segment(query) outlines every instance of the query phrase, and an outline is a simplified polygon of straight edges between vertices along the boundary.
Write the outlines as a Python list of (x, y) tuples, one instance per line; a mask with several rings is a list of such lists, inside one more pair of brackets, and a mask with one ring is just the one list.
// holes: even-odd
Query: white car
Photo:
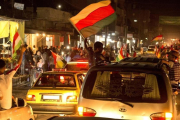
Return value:
[(33, 112), (31, 106), (27, 105), (26, 101), (22, 99), (20, 99), (18, 98), (16, 102), (17, 107), (14, 107), (10, 109), (6, 110), (1, 110), (0, 108), (0, 120), (35, 120), (34, 117)]
[(92, 67), (88, 72), (84, 80), (81, 91), (78, 104), (78, 112), (80, 116), (102, 117), (109, 118), (119, 119), (142, 120), (176, 120), (177, 111), (176, 108), (176, 97), (173, 93), (169, 78), (167, 75), (166, 67), (161, 63), (159, 59), (155, 58), (149, 58), (137, 57), (135, 58), (126, 58), (115, 64), (96, 66)]

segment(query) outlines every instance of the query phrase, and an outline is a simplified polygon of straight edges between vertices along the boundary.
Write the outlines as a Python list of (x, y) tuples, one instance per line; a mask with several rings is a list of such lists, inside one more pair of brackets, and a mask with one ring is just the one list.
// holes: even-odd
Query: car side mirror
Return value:
[(23, 107), (27, 106), (27, 103), (25, 99), (20, 98), (16, 98), (16, 103), (18, 107)]

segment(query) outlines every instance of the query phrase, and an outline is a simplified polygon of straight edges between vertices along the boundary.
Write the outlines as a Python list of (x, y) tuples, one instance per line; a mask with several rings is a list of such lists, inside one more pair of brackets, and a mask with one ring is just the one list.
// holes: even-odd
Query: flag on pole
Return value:
[(18, 32), (16, 32), (13, 39), (13, 44), (12, 48), (13, 46), (12, 50), (13, 56), (11, 57), (15, 58), (17, 54), (16, 52), (20, 47), (22, 43), (22, 40)]
[(120, 62), (119, 61), (123, 59), (124, 59), (123, 51), (123, 47), (122, 46), (116, 59), (116, 61)]
[(54, 58), (54, 62), (55, 68), (64, 68), (65, 65), (63, 61), (62, 62), (63, 58), (62, 57), (51, 51), (53, 58)]
[(158, 41), (163, 39), (163, 35), (159, 35), (155, 37), (150, 41)]
[(57, 54), (51, 51), (52, 55), (54, 59), (54, 65), (56, 65)]
[(90, 5), (86, 7), (75, 16), (69, 19), (72, 24), (83, 37), (86, 38), (92, 35), (97, 33), (98, 32), (105, 26), (113, 22), (116, 18), (116, 14), (114, 10), (110, 4), (111, 4), (111, 1), (109, 0), (105, 0), (97, 3), (91, 4)]

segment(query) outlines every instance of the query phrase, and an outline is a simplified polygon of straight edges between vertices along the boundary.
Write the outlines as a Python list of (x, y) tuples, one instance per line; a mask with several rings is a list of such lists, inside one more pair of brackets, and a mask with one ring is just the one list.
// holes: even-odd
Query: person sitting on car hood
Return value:
[(12, 79), (14, 75), (20, 66), (22, 61), (23, 55), (24, 51), (25, 53), (26, 48), (27, 47), (23, 46), (21, 48), (20, 56), (16, 67), (10, 71), (6, 74), (4, 74), (6, 67), (5, 61), (1, 59), (0, 60), (0, 96), (1, 110), (3, 110), (10, 109), (12, 106)]

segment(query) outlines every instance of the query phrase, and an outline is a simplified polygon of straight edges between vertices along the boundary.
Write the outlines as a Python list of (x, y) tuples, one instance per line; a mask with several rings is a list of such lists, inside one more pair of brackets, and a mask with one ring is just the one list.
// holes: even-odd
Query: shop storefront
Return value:
[(23, 43), (25, 37), (24, 34), (24, 26), (25, 28), (24, 22), (25, 22), (24, 20), (11, 18), (5, 17), (0, 16), (0, 58), (5, 60), (7, 64), (7, 68), (9, 68), (9, 69), (13, 67), (13, 64), (10, 64), (16, 61), (16, 58), (13, 58), (12, 60), (12, 49), (13, 39), (16, 32), (18, 32), (22, 40)]

